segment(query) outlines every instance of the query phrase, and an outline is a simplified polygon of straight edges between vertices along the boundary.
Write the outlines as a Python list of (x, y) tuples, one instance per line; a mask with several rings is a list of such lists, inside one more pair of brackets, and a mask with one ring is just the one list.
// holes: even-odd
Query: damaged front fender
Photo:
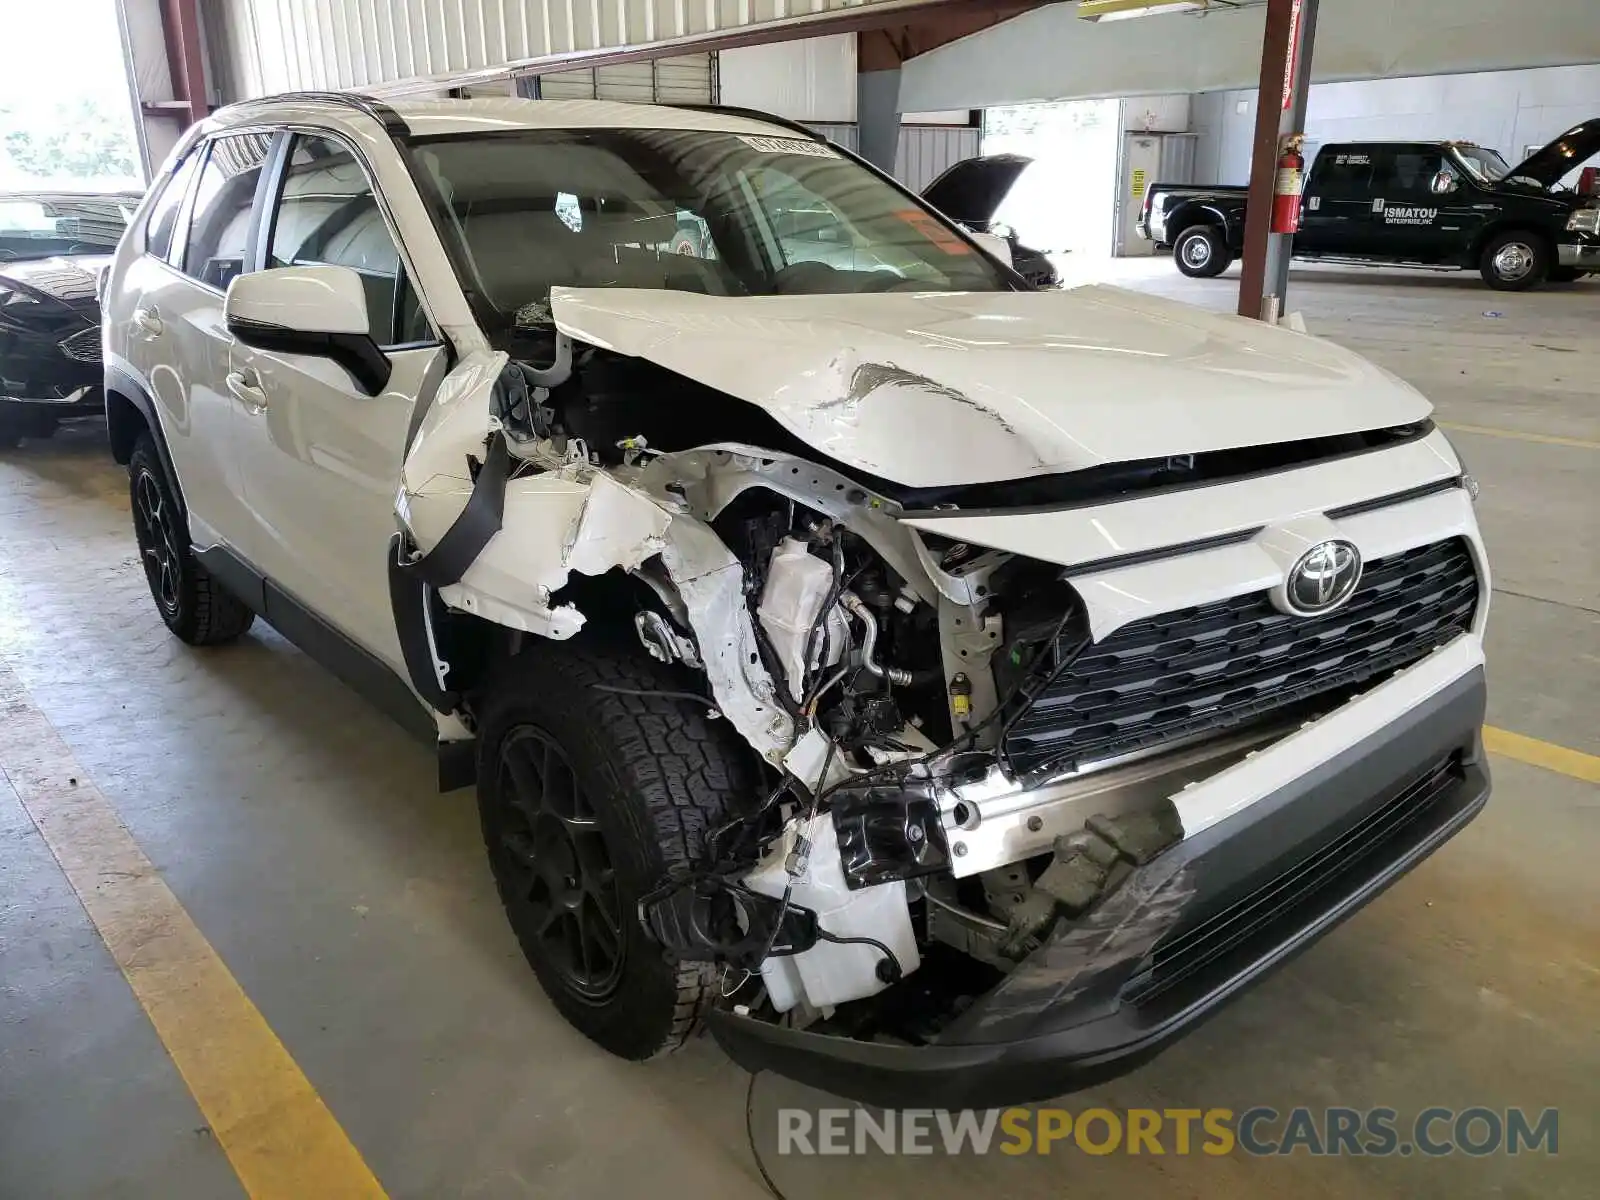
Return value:
[[(508, 628), (560, 640), (574, 636), (587, 619), (575, 606), (552, 601), (574, 572), (596, 577), (614, 569), (634, 572), (659, 557), (690, 626), (717, 705), (757, 751), (776, 762), (793, 743), (793, 724), (760, 660), (753, 621), (745, 604), (743, 567), (711, 529), (671, 495), (629, 485), (579, 455), (558, 456), (545, 442), (538, 460), (515, 456), (499, 506), (499, 526), (456, 579), (438, 588), (439, 598), (450, 608)], [(469, 355), (444, 381), (418, 425), (404, 463), (395, 512), (419, 562), (436, 550), (471, 504), (494, 437), (502, 435), (495, 396), (509, 359), (502, 353)]]

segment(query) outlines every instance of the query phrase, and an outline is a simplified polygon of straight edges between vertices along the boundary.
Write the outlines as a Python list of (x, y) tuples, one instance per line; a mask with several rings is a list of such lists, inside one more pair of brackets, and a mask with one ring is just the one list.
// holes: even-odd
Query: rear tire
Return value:
[(717, 995), (717, 976), (710, 963), (672, 963), (648, 936), (637, 914), (638, 900), (670, 876), (682, 876), (701, 868), (708, 832), (749, 801), (757, 785), (749, 750), (725, 724), (683, 699), (597, 691), (595, 684), (648, 692), (683, 688), (664, 666), (617, 647), (536, 640), (495, 672), (480, 700), (477, 787), (482, 828), (496, 885), (514, 933), (548, 996), (568, 1022), (603, 1048), (625, 1059), (643, 1060), (677, 1049), (692, 1034)]
[(254, 612), (220, 586), (193, 555), (186, 518), (169, 483), (150, 433), (139, 436), (129, 458), (130, 498), (136, 539), (152, 597), (166, 626), (182, 641), (195, 646), (223, 644), (239, 639), (254, 621)]
[(1181, 273), (1192, 278), (1213, 278), (1225, 271), (1232, 262), (1232, 254), (1220, 229), (1212, 225), (1195, 225), (1187, 228), (1178, 235), (1173, 248), (1174, 259)]
[(1553, 265), (1553, 255), (1548, 242), (1538, 234), (1520, 230), (1511, 230), (1496, 235), (1485, 245), (1480, 262), (1480, 272), (1485, 282), (1493, 289), (1505, 291), (1525, 291), (1537, 286), (1550, 275)]

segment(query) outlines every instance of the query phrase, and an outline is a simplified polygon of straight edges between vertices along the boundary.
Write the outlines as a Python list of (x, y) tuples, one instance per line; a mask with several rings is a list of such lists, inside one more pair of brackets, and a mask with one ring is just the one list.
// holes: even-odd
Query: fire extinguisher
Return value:
[(1278, 160), (1274, 186), (1271, 227), (1273, 234), (1293, 234), (1299, 230), (1304, 162), (1297, 141), (1291, 141)]

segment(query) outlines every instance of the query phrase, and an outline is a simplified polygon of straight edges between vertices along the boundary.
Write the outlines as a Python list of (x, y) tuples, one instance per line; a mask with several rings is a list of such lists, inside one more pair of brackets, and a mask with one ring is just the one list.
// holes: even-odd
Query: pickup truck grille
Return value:
[(1130, 753), (1173, 740), (1239, 726), (1311, 699), (1354, 687), (1415, 661), (1470, 628), (1478, 598), (1477, 576), (1468, 545), (1459, 537), (1368, 562), (1357, 592), (1343, 607), (1322, 617), (1295, 617), (1278, 611), (1263, 591), (1137, 621), (1084, 648), (1010, 725), (1002, 746), (1012, 769), (1024, 777)]

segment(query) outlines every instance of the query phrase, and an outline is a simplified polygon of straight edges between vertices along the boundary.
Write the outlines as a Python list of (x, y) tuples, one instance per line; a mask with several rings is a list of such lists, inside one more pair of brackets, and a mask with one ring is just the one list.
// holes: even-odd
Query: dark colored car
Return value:
[[(1545, 282), (1568, 283), (1600, 270), (1600, 199), (1562, 187), (1561, 179), (1600, 150), (1600, 117), (1574, 127), (1513, 168), (1497, 152), (1462, 142), (1339, 142), (1321, 146), (1307, 178), (1293, 253), (1296, 259), (1444, 269), (1478, 269), (1491, 288), (1522, 291)], [(1245, 188), (1157, 185), (1147, 190), (1139, 231), (1162, 248), (1172, 248), (1179, 271), (1196, 278), (1217, 276), (1242, 252), (1247, 201)]]
[(1013, 268), (1035, 287), (1059, 286), (1059, 274), (1043, 252), (1020, 243), (1014, 230), (995, 221), (996, 213), (1034, 160), (1015, 154), (999, 154), (972, 158), (956, 163), (936, 178), (922, 193), (923, 200), (946, 216), (975, 232), (1002, 235), (1010, 245)]
[(100, 310), (96, 294), (98, 280), (140, 199), (137, 193), (78, 194), (38, 192), (0, 194), (0, 445), (13, 445), (23, 437), (48, 437), (63, 419), (103, 413)]

